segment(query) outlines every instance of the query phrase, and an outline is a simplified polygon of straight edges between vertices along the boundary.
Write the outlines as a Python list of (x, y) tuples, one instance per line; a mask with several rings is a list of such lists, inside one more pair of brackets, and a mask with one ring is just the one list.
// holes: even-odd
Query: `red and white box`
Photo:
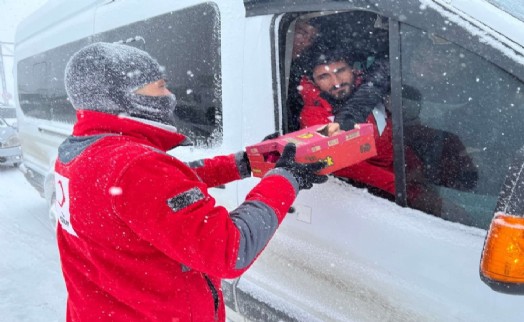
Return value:
[(328, 164), (326, 168), (322, 169), (318, 174), (328, 174), (343, 168), (363, 161), (376, 155), (376, 151), (373, 125), (366, 123), (356, 125), (358, 127), (349, 131), (344, 131), (329, 137), (325, 135), (326, 129), (326, 125), (313, 126), (294, 132), (284, 135), (272, 140), (267, 140), (245, 148), (248, 156), (254, 177), (263, 177), (267, 171), (275, 167), (276, 162), (288, 143), (294, 143), (296, 146), (296, 161), (300, 163), (312, 163), (323, 159)]

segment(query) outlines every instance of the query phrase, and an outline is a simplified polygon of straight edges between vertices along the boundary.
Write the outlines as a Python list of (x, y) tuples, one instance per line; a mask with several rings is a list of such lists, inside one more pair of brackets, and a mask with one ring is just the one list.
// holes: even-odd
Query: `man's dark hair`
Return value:
[(307, 67), (307, 76), (311, 78), (313, 73), (314, 68), (320, 65), (330, 64), (336, 62), (343, 61), (347, 63), (351, 68), (353, 63), (347, 50), (343, 48), (330, 48), (326, 46), (320, 45), (316, 46), (312, 46), (308, 51), (306, 55)]

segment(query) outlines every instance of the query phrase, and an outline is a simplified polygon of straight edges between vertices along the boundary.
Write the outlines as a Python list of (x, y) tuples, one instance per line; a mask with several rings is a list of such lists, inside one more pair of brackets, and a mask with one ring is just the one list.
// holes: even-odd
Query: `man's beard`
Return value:
[[(350, 98), (353, 92), (353, 85), (349, 83), (343, 83), (339, 85), (341, 86), (336, 87), (332, 87), (329, 91), (322, 91), (321, 96), (329, 101), (337, 103), (341, 103), (344, 102)], [(331, 93), (344, 87), (346, 87), (346, 91), (339, 91), (340, 95), (337, 95)]]

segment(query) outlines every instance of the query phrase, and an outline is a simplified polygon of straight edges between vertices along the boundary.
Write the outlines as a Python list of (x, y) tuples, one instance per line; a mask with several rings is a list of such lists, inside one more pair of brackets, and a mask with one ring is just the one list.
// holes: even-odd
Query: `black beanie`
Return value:
[(312, 47), (305, 56), (307, 67), (307, 76), (312, 77), (313, 71), (317, 66), (322, 65), (330, 64), (335, 62), (342, 61), (346, 62), (351, 68), (353, 63), (353, 62), (347, 50), (343, 48), (331, 48), (323, 45), (319, 45), (314, 47)]
[(129, 111), (131, 107), (125, 96), (149, 83), (164, 79), (163, 67), (146, 52), (131, 46), (120, 44), (99, 42), (87, 46), (78, 51), (70, 58), (65, 71), (65, 87), (70, 101), (75, 109), (99, 111), (117, 115), (121, 113), (134, 114)]

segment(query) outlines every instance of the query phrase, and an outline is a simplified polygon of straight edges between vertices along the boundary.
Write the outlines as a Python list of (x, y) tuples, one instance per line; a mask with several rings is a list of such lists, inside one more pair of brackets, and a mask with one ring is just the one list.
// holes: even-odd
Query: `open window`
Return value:
[(303, 104), (301, 94), (301, 79), (308, 74), (310, 67), (307, 60), (307, 53), (314, 48), (320, 46), (343, 48), (351, 58), (354, 70), (362, 70), (368, 68), (376, 59), (388, 57), (389, 50), (388, 41), (388, 19), (375, 13), (366, 11), (349, 11), (347, 12), (318, 12), (299, 15), (289, 15), (284, 18), (281, 27), (282, 39), (283, 39), (281, 51), (283, 55), (284, 89), (283, 123), (284, 132), (291, 132), (300, 129), (299, 120), (300, 114)]
[[(362, 84), (365, 74), (377, 66), (379, 61), (389, 64), (389, 23), (387, 18), (373, 12), (360, 10), (341, 12), (315, 12), (298, 15), (288, 15), (283, 17), (281, 28), (281, 49), (283, 80), (283, 128), (285, 133), (295, 131), (307, 125), (305, 121), (304, 106), (309, 106), (317, 104), (317, 95), (325, 100), (324, 92), (318, 87), (318, 82), (313, 76), (315, 67), (311, 62), (311, 57), (318, 48), (324, 48), (327, 52), (342, 51), (353, 76), (350, 93), (355, 93)], [(385, 139), (387, 147), (381, 147), (382, 152), (387, 150), (387, 161), (381, 160), (383, 154), (371, 164), (364, 163), (350, 170), (346, 169), (336, 172), (336, 176), (355, 185), (368, 188), (372, 193), (394, 200), (393, 150), (391, 136), (391, 123), (389, 123), (389, 139)], [(389, 106), (383, 106), (384, 122), (389, 113)], [(335, 105), (330, 101), (330, 108), (336, 109)], [(334, 116), (329, 116), (329, 120), (333, 121)], [(386, 98), (380, 102), (386, 104)], [(369, 108), (371, 112), (375, 104)], [(319, 92), (313, 93), (318, 88)], [(323, 107), (326, 103), (320, 103)], [(368, 171), (369, 167), (374, 170)]]

